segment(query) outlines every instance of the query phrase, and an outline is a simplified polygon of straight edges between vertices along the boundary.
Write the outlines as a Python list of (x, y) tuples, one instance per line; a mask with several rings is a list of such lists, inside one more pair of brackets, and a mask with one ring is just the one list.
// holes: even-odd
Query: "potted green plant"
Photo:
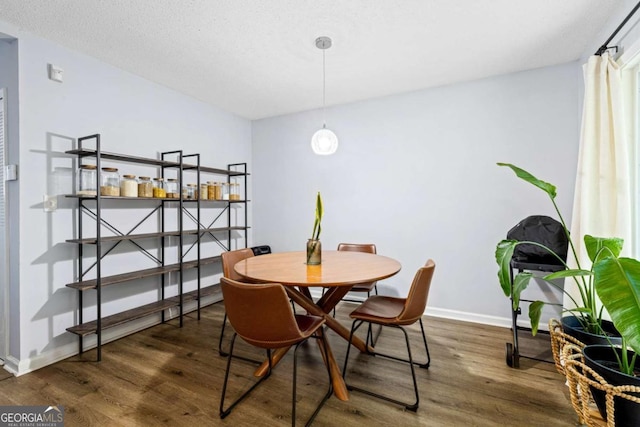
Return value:
[[(598, 301), (593, 282), (593, 263), (605, 256), (618, 256), (622, 248), (623, 240), (618, 238), (602, 238), (585, 235), (584, 242), (587, 252), (592, 263), (592, 267), (586, 269), (581, 266), (576, 253), (576, 247), (571, 237), (565, 221), (555, 201), (557, 190), (553, 184), (540, 180), (528, 172), (516, 166), (506, 163), (498, 163), (498, 165), (510, 168), (518, 177), (542, 190), (549, 196), (569, 243), (569, 247), (577, 263), (577, 268), (571, 269), (561, 257), (551, 249), (544, 245), (537, 242), (504, 239), (498, 243), (495, 253), (496, 260), (499, 266), (498, 276), (500, 285), (505, 295), (512, 299), (513, 311), (517, 310), (520, 304), (520, 297), (522, 293), (528, 286), (533, 275), (527, 271), (519, 272), (514, 278), (512, 287), (511, 280), (511, 262), (514, 251), (518, 245), (527, 244), (535, 245), (547, 251), (564, 265), (565, 269), (545, 276), (541, 278), (560, 290), (570, 298), (575, 307), (564, 311), (574, 315), (563, 317), (563, 326), (566, 332), (576, 336), (582, 342), (595, 340), (605, 334), (616, 334), (615, 328), (608, 322), (602, 320), (602, 307), (598, 307)], [(533, 301), (529, 307), (529, 317), (531, 322), (532, 334), (536, 334), (541, 316), (541, 312), (545, 303), (541, 301)], [(557, 285), (554, 279), (571, 279), (575, 282), (580, 298), (575, 298), (562, 287)], [(582, 329), (587, 335), (579, 335)]]
[(316, 198), (315, 219), (311, 238), (307, 242), (307, 265), (317, 265), (321, 264), (321, 243), (319, 239), (321, 231), (321, 222), (323, 214), (323, 205), (320, 192), (318, 192)]
[[(640, 352), (640, 261), (629, 258), (620, 258), (615, 253), (603, 251), (602, 255), (594, 264), (594, 287), (602, 303), (611, 317), (614, 325), (621, 335), (621, 346), (610, 342), (608, 346), (596, 345), (589, 345), (582, 349), (586, 364), (597, 372), (612, 386), (624, 386), (629, 385), (640, 387), (639, 373), (635, 368), (637, 356)], [(615, 426), (640, 426), (640, 404), (627, 400), (615, 398)], [(604, 392), (592, 388), (592, 394), (603, 418), (606, 418), (606, 405)]]

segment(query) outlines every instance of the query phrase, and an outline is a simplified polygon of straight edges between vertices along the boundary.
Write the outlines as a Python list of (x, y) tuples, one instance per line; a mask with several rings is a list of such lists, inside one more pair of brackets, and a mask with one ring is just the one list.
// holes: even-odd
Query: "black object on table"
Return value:
[(269, 245), (262, 245), (260, 246), (256, 246), (251, 248), (255, 256), (263, 255), (272, 253)]

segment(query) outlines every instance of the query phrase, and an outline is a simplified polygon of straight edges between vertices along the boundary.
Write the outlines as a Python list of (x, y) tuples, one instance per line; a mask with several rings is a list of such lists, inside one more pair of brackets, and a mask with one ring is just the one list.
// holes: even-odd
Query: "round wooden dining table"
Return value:
[[(306, 310), (309, 314), (324, 317), (326, 325), (347, 341), (351, 332), (336, 320), (330, 313), (337, 304), (355, 284), (373, 282), (390, 277), (398, 273), (401, 268), (400, 263), (391, 258), (370, 253), (339, 251), (323, 251), (321, 265), (306, 265), (306, 251), (275, 253), (248, 258), (235, 264), (234, 270), (247, 281), (257, 283), (281, 283), (292, 300)], [(320, 348), (325, 362), (329, 365), (335, 396), (342, 400), (348, 400), (348, 392), (340, 370), (328, 342), (326, 355), (321, 344)], [(320, 287), (328, 289), (319, 300), (314, 303), (309, 287)], [(361, 338), (354, 337), (351, 343), (361, 351), (372, 351)], [(290, 348), (279, 348), (273, 355), (273, 363), (278, 363)], [(266, 361), (256, 371), (257, 376), (263, 376), (269, 367)]]

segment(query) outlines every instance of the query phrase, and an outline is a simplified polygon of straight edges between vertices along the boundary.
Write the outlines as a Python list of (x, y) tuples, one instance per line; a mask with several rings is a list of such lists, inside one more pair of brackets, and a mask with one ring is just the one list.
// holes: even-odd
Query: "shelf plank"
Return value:
[[(161, 301), (155, 302), (129, 310), (102, 318), (102, 330), (108, 329), (149, 315), (161, 312), (167, 309), (179, 306), (179, 296), (174, 296)], [(77, 335), (84, 336), (97, 333), (97, 322), (95, 320), (68, 328), (66, 330)], [(219, 286), (213, 285), (201, 288), (200, 294), (201, 298), (213, 295), (220, 292)], [(197, 289), (183, 294), (183, 302), (195, 300), (197, 296)]]
[[(177, 231), (171, 231), (167, 232), (158, 232), (150, 233), (134, 234), (119, 236), (109, 236), (101, 237), (100, 241), (103, 243), (115, 242), (129, 240), (137, 240), (160, 237), (178, 236), (181, 234)], [(233, 226), (231, 227), (222, 227), (201, 229), (185, 230), (183, 231), (183, 235), (195, 235), (199, 232), (203, 233), (208, 232), (217, 233), (215, 232), (236, 231), (244, 231), (251, 227), (239, 226)], [(89, 244), (93, 245), (97, 244), (97, 240), (94, 236), (90, 238), (80, 239), (67, 239), (65, 242), (79, 244)]]
[[(175, 167), (181, 165), (177, 162), (171, 162), (158, 159), (140, 157), (107, 152), (101, 150), (101, 159), (114, 160), (133, 163), (147, 164), (150, 165), (168, 167)], [(82, 149), (75, 149), (66, 151), (66, 153), (83, 157), (96, 156), (97, 152), (95, 149), (88, 149), (84, 148)]]
[[(174, 202), (179, 202), (179, 198), (165, 198), (143, 197), (134, 197), (112, 196), (101, 196), (101, 199), (135, 201), (151, 201)], [(246, 203), (251, 201), (249, 200), (206, 200), (200, 199), (200, 202), (207, 203)], [(75, 198), (87, 200), (95, 200), (98, 198), (96, 196), (92, 196), (72, 194), (68, 194), (64, 197), (71, 198)], [(183, 203), (193, 203), (199, 201), (194, 199), (183, 199)]]
[[(200, 172), (225, 175), (234, 176), (241, 176), (248, 175), (248, 174), (241, 172), (233, 171), (229, 171), (229, 170), (210, 167), (204, 166), (200, 166)], [(186, 165), (183, 167), (196, 168), (198, 167), (195, 165)]]
[[(106, 152), (101, 150), (101, 159), (113, 160), (131, 163), (145, 164), (150, 165), (164, 167), (180, 167), (180, 162), (174, 162), (157, 159), (126, 155), (116, 153)], [(200, 166), (200, 171), (202, 172), (233, 176), (244, 176), (250, 174), (243, 172), (231, 171), (224, 169)], [(97, 152), (95, 149), (84, 149), (76, 149), (65, 151), (66, 154), (76, 155), (80, 157), (85, 157), (96, 156)], [(196, 169), (198, 165), (183, 163), (183, 169)]]
[[(179, 271), (180, 267), (179, 263), (163, 266), (156, 267), (110, 276), (103, 276), (101, 282), (101, 287), (113, 285), (134, 280), (161, 275), (172, 272)], [(96, 288), (97, 284), (97, 280), (95, 279), (90, 280), (75, 282), (67, 284), (66, 286), (72, 288), (83, 291)], [(200, 265), (207, 265), (216, 262), (220, 259), (220, 256), (200, 259)], [(183, 269), (188, 269), (197, 267), (197, 261), (189, 261), (183, 263)]]
[[(208, 286), (200, 288), (200, 297), (202, 298), (210, 296), (216, 294), (221, 294), (221, 290), (218, 283), (213, 285)], [(197, 299), (197, 290), (193, 290), (184, 294), (185, 301), (190, 300), (188, 301)]]
[[(216, 200), (204, 199), (200, 199), (200, 202), (205, 203), (214, 203), (218, 202), (218, 203), (222, 202), (227, 203), (246, 203), (251, 201), (249, 200)], [(197, 202), (199, 200), (191, 199), (186, 199), (182, 202), (189, 203)]]
[[(100, 242), (115, 242), (127, 240), (132, 240), (145, 239), (159, 237), (175, 236), (179, 236), (180, 233), (177, 231), (172, 231), (168, 232), (159, 232), (138, 234), (134, 234), (119, 236), (109, 236), (101, 237)], [(84, 244), (97, 244), (97, 239), (94, 237), (90, 238), (80, 239), (68, 239), (65, 241), (69, 243)]]
[[(113, 196), (101, 196), (101, 199), (120, 200), (133, 201), (131, 200), (140, 201), (173, 201), (178, 202), (180, 198), (174, 198), (142, 197), (135, 197)], [(94, 200), (98, 198), (96, 196), (92, 196), (73, 194), (68, 194), (64, 197), (71, 198), (76, 198), (81, 199)]]
[(250, 228), (249, 226), (232, 226), (230, 227), (208, 228), (197, 229), (189, 230), (185, 230), (184, 233), (187, 234), (198, 234), (198, 232), (203, 233), (211, 232), (213, 233), (217, 232), (232, 231), (244, 231)]
[[(221, 258), (220, 256), (216, 256), (214, 257), (204, 258), (200, 259), (200, 266), (212, 264), (220, 260)], [(195, 261), (189, 261), (184, 263), (185, 269), (188, 268), (193, 268), (197, 267), (197, 260), (193, 260)]]
[[(134, 320), (178, 306), (179, 304), (178, 299), (169, 298), (162, 301), (159, 301), (109, 316), (103, 318), (101, 326), (102, 330), (108, 329), (128, 322)], [(91, 334), (95, 334), (97, 330), (97, 321), (92, 321), (67, 328), (68, 331), (77, 335), (84, 336)]]

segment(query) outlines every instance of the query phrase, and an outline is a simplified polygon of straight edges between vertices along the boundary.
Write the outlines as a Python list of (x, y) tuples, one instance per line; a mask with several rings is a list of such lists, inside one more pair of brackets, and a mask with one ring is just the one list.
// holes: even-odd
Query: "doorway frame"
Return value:
[(8, 346), (9, 298), (8, 299), (9, 279), (8, 256), (9, 252), (7, 219), (7, 189), (5, 171), (7, 160), (7, 111), (8, 107), (7, 98), (7, 92), (6, 88), (0, 87), (0, 120), (2, 120), (2, 126), (0, 132), (0, 166), (0, 206), (0, 217), (3, 219), (0, 222), (0, 245), (2, 245), (2, 251), (0, 251), (0, 304), (2, 307), (2, 314), (0, 317), (0, 366), (4, 364), (7, 356)]

